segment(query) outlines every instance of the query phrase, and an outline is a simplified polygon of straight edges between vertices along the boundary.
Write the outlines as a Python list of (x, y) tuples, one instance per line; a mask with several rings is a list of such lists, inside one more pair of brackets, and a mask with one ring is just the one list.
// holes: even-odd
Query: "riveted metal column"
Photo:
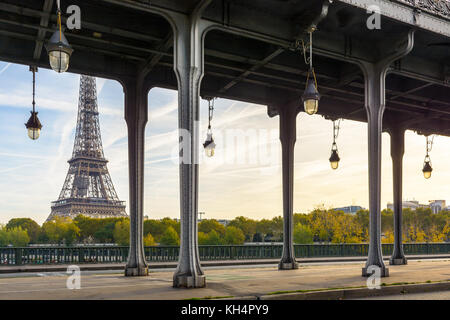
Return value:
[(297, 110), (296, 106), (287, 106), (283, 108), (278, 108), (279, 112), (280, 122), (279, 131), (280, 129), (280, 138), (282, 149), (282, 181), (283, 203), (283, 222), (284, 226), (283, 241), (283, 251), (281, 260), (279, 264), (279, 269), (281, 270), (298, 269), (298, 265), (295, 259), (293, 240), (293, 201), (294, 179), (294, 150), (296, 139), (296, 122)]
[(148, 89), (145, 88), (140, 80), (126, 82), (124, 86), (125, 100), (125, 117), (128, 129), (128, 146), (129, 168), (129, 193), (130, 197), (129, 201), (130, 219), (130, 245), (127, 263), (125, 269), (125, 276), (144, 276), (148, 275), (148, 267), (145, 258), (143, 242), (143, 219), (144, 175), (144, 146), (145, 128), (147, 121), (148, 108), (147, 104)]
[(381, 143), (383, 114), (385, 107), (385, 77), (388, 66), (381, 66), (374, 64), (366, 64), (364, 69), (365, 73), (366, 97), (366, 106), (368, 125), (368, 149), (369, 171), (369, 208), (370, 212), (369, 233), (369, 246), (368, 259), (365, 267), (362, 271), (362, 276), (369, 276), (374, 272), (373, 268), (379, 267), (381, 276), (388, 276), (389, 273), (383, 262), (381, 242), (381, 212), (380, 208), (381, 204)]
[(385, 81), (386, 75), (391, 63), (400, 58), (406, 55), (412, 50), (414, 42), (414, 31), (411, 30), (406, 37), (406, 43), (405, 47), (392, 54), (386, 54), (385, 58), (376, 63), (360, 62), (365, 78), (365, 107), (367, 112), (368, 128), (368, 149), (369, 171), (369, 208), (370, 212), (369, 229), (369, 246), (368, 259), (365, 266), (362, 270), (362, 276), (369, 276), (375, 273), (383, 277), (389, 276), (389, 271), (383, 261), (381, 241), (381, 169), (382, 129), (383, 114), (385, 109)]
[(199, 141), (198, 128), (200, 95), (199, 94), (201, 80), (203, 76), (203, 42), (207, 24), (200, 18), (202, 10), (208, 5), (210, 1), (201, 1), (190, 17), (182, 16), (174, 16), (174, 41), (174, 68), (178, 82), (179, 108), (180, 154), (180, 165), (179, 169), (180, 185), (181, 237), (179, 259), (176, 271), (173, 276), (173, 286), (191, 288), (204, 287), (206, 283), (204, 274), (201, 268), (199, 257), (197, 220), (198, 210), (198, 175)]
[(393, 164), (393, 195), (394, 217), (394, 248), (393, 253), (390, 259), (390, 265), (403, 265), (408, 263), (403, 251), (402, 236), (402, 172), (404, 149), (404, 136), (405, 132), (404, 128), (395, 127), (390, 130), (391, 146), (391, 156)]

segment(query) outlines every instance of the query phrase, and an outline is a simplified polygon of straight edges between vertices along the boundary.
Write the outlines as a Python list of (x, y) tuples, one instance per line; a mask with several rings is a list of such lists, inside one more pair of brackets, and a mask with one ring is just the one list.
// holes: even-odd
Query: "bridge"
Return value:
[[(179, 96), (179, 128), (192, 133), (192, 143), (180, 153), (181, 242), (178, 265), (173, 277), (174, 287), (205, 287), (205, 276), (200, 264), (197, 235), (198, 191), (198, 129), (195, 124), (199, 117), (199, 98), (219, 97), (267, 105), (268, 116), (280, 118), (280, 138), (282, 147), (284, 242), (279, 269), (296, 269), (292, 232), (294, 155), (297, 114), (303, 111), (302, 96), (313, 66), (321, 99), (317, 113), (331, 120), (340, 118), (368, 122), (370, 238), (367, 263), (361, 274), (367, 277), (369, 265), (379, 266), (384, 277), (390, 274), (382, 259), (380, 204), (381, 170), (381, 133), (386, 130), (390, 134), (393, 175), (395, 238), (391, 264), (406, 264), (401, 235), (402, 165), (405, 130), (412, 130), (424, 135), (438, 134), (450, 136), (450, 102), (448, 95), (450, 80), (450, 2), (434, 0), (210, 0), (66, 0), (62, 5), (63, 12), (68, 5), (78, 5), (82, 14), (81, 30), (65, 30), (64, 34), (74, 50), (67, 71), (118, 80), (122, 85), (125, 95), (124, 109), (128, 132), (131, 243), (125, 272), (126, 276), (141, 276), (149, 274), (143, 247), (144, 137), (148, 111), (147, 98), (149, 90), (154, 87), (177, 89)], [(48, 56), (44, 46), (54, 31), (57, 21), (56, 6), (53, 0), (4, 0), (0, 5), (0, 60), (50, 69)], [(381, 28), (368, 28), (368, 19), (376, 12), (381, 12)], [(311, 52), (313, 58), (308, 61), (304, 61)]]

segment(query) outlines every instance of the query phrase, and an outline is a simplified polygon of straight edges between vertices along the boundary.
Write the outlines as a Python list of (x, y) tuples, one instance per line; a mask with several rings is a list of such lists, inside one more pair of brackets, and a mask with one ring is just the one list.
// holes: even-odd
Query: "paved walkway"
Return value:
[[(0, 278), (0, 299), (152, 299), (156, 300), (200, 298), (211, 297), (229, 297), (258, 296), (279, 291), (306, 290), (365, 286), (367, 279), (360, 276), (363, 263), (355, 262), (348, 262), (344, 264), (308, 265), (302, 264), (298, 270), (279, 271), (274, 266), (231, 268), (224, 268), (206, 269), (207, 287), (196, 289), (180, 289), (172, 288), (173, 271), (164, 271), (152, 273), (147, 277), (125, 277), (118, 273), (81, 274), (81, 290), (68, 290), (66, 286), (67, 275), (63, 273), (28, 277), (18, 274)], [(428, 260), (410, 261), (408, 265), (400, 266), (390, 266), (390, 277), (381, 279), (385, 284), (436, 281), (450, 281), (450, 260), (440, 260)]]
[(417, 293), (408, 294), (392, 295), (380, 297), (370, 297), (366, 298), (354, 299), (355, 300), (450, 300), (450, 291), (441, 291), (437, 292), (433, 292)]
[[(10, 265), (0, 266), (0, 274), (8, 273), (31, 272), (55, 272), (67, 270), (68, 265), (60, 264), (62, 265), (24, 265), (20, 266)], [(203, 267), (213, 267), (259, 265), (276, 265), (279, 263), (279, 259), (256, 259), (252, 260), (228, 260), (202, 261), (201, 263)], [(311, 258), (297, 258), (298, 263), (305, 264), (328, 263), (355, 262), (365, 262), (368, 257), (313, 257)], [(85, 271), (90, 270), (123, 270), (125, 266), (125, 263), (108, 263), (106, 264), (99, 263), (95, 264), (79, 264), (80, 268)], [(405, 256), (410, 260), (425, 259), (450, 259), (450, 254), (441, 254), (439, 255), (409, 255)], [(177, 262), (151, 262), (149, 265), (149, 269), (171, 269), (177, 267)], [(387, 263), (389, 256), (385, 256), (384, 259)]]

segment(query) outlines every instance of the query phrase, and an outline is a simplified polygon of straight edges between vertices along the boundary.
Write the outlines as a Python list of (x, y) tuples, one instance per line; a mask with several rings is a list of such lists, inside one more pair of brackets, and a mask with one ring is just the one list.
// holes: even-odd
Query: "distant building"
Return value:
[[(402, 208), (404, 209), (408, 208), (410, 209), (425, 208), (429, 206), (427, 205), (421, 204), (417, 201), (416, 200), (412, 200), (410, 201), (403, 201), (402, 204)], [(387, 209), (394, 210), (394, 207), (392, 203), (388, 203), (387, 205)]]
[(222, 219), (221, 219), (217, 220), (217, 221), (224, 226), (227, 226), (228, 225), (230, 221), (228, 220)]
[(433, 213), (436, 214), (445, 209), (446, 205), (446, 201), (444, 200), (430, 200), (429, 203), (429, 205)]
[(349, 206), (337, 208), (332, 209), (335, 211), (343, 211), (345, 213), (356, 214), (359, 210), (363, 210), (365, 209), (360, 206), (355, 206), (351, 205), (353, 206)]
[[(403, 201), (402, 204), (403, 209), (409, 208), (414, 210), (418, 208), (430, 208), (433, 214), (434, 213), (438, 213), (443, 210), (445, 210), (446, 201), (444, 200), (430, 200), (428, 205), (424, 204), (420, 204), (418, 201), (414, 200), (409, 200), (411, 201)], [(392, 203), (388, 203), (387, 206), (388, 209), (394, 210), (393, 205)]]

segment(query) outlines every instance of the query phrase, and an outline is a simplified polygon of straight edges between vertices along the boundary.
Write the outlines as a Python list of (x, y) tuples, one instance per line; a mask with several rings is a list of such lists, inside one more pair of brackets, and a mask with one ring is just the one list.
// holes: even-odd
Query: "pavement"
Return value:
[[(8, 265), (0, 266), (0, 274), (9, 273), (18, 273), (23, 272), (27, 273), (44, 272), (55, 272), (66, 271), (69, 265), (65, 264), (56, 264), (52, 265), (22, 265), (18, 266), (14, 265)], [(279, 263), (279, 259), (254, 259), (252, 260), (225, 260), (201, 261), (202, 267), (246, 266), (255, 265), (276, 265)], [(365, 262), (368, 257), (315, 257), (311, 258), (297, 258), (296, 261), (301, 264), (343, 263), (354, 262)], [(78, 265), (82, 271), (116, 270), (124, 270), (125, 266), (125, 263), (89, 263)], [(168, 269), (175, 269), (177, 266), (177, 261), (172, 262), (149, 262), (149, 270)], [(407, 259), (409, 260), (444, 259), (450, 259), (450, 254), (439, 254), (437, 255), (406, 255)], [(389, 261), (389, 256), (382, 257), (385, 261)]]
[(391, 295), (379, 297), (374, 297), (358, 298), (353, 300), (450, 300), (450, 290), (447, 291), (429, 292), (421, 293), (401, 294), (395, 295)]
[[(332, 292), (347, 290), (367, 290), (367, 278), (361, 277), (362, 262), (342, 262), (309, 264), (301, 263), (298, 270), (278, 270), (275, 265), (226, 266), (204, 267), (207, 284), (206, 288), (188, 289), (172, 288), (173, 271), (162, 270), (150, 273), (148, 277), (124, 277), (121, 271), (81, 272), (80, 289), (67, 290), (68, 275), (64, 272), (39, 273), (29, 276), (23, 273), (7, 274), (0, 275), (0, 299), (93, 299), (174, 300), (199, 298), (203, 299), (214, 298), (237, 299), (301, 299), (294, 294), (321, 292), (325, 290)], [(391, 290), (391, 294), (398, 294), (405, 291), (406, 286), (418, 287), (425, 286), (436, 291), (450, 291), (450, 259), (428, 259), (426, 260), (410, 260), (407, 265), (389, 266), (390, 277), (381, 279), (381, 287), (370, 291), (380, 293), (396, 286), (401, 290), (397, 292)], [(333, 295), (316, 295), (315, 299), (333, 299)]]

